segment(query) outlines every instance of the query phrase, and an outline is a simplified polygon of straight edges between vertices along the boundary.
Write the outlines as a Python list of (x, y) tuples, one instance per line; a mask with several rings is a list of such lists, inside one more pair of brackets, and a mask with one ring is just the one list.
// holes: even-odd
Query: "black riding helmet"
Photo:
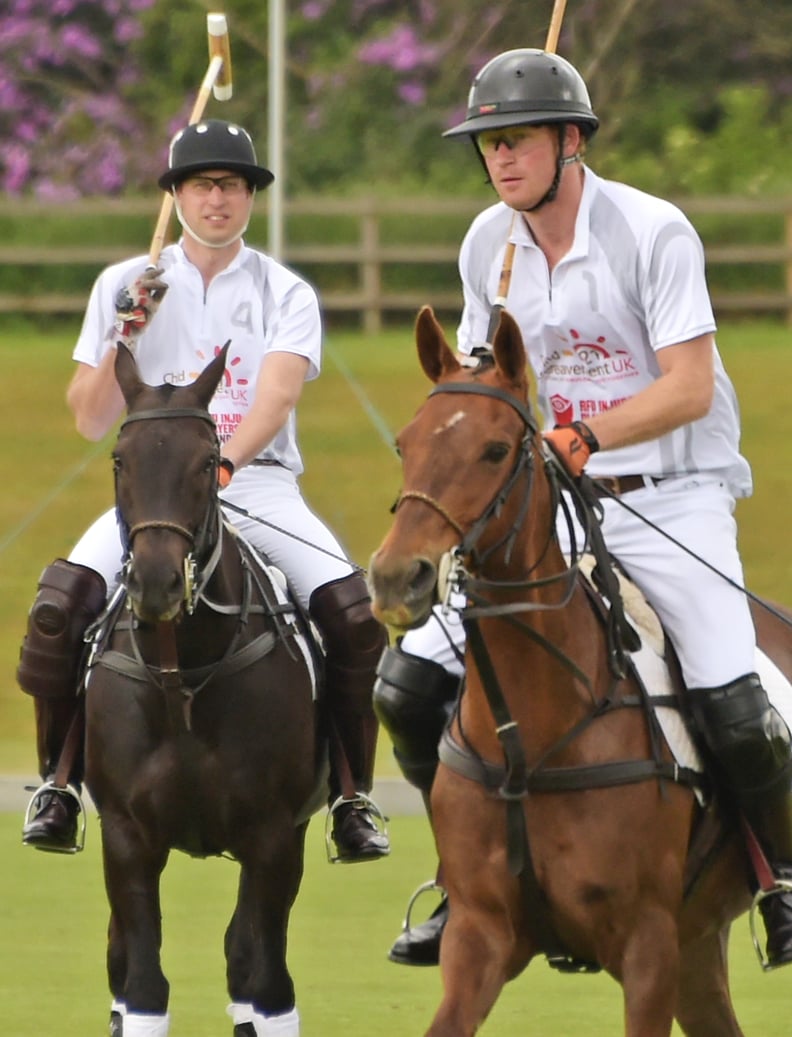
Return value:
[(211, 168), (228, 170), (243, 175), (251, 188), (264, 189), (274, 181), (274, 175), (267, 169), (258, 165), (253, 143), (247, 131), (238, 125), (222, 120), (209, 119), (190, 125), (177, 132), (170, 143), (168, 169), (159, 178), (158, 183), (161, 188), (167, 191), (190, 174)]
[(577, 70), (567, 61), (557, 55), (535, 49), (524, 48), (505, 52), (491, 59), (475, 77), (469, 93), (467, 114), (464, 121), (443, 133), (445, 137), (468, 135), (474, 137), (479, 132), (511, 126), (532, 124), (577, 123), (588, 140), (596, 131), (599, 121), (592, 109), (587, 87)]

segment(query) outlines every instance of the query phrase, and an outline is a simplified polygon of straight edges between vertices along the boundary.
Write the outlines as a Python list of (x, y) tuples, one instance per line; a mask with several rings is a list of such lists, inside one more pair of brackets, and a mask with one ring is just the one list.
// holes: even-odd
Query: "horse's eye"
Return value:
[(114, 474), (120, 472), (122, 465), (121, 460), (119, 456), (114, 453), (111, 457), (113, 468)]
[(485, 445), (481, 459), (486, 462), (493, 463), (499, 463), (507, 457), (510, 449), (508, 444), (503, 442), (490, 442)]

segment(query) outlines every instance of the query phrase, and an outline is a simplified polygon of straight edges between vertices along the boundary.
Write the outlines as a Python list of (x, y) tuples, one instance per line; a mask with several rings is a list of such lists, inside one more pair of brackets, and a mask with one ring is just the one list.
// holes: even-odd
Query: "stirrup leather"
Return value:
[(325, 823), (325, 840), (328, 863), (338, 863), (344, 859), (335, 851), (332, 833), (334, 814), (341, 805), (352, 804), (357, 808), (361, 808), (367, 811), (376, 824), (380, 834), (388, 838), (387, 819), (373, 799), (365, 793), (357, 791), (353, 799), (347, 799), (342, 796), (338, 796), (329, 808)]
[[(80, 794), (77, 788), (69, 782), (66, 786), (57, 786), (53, 780), (49, 780), (36, 788), (32, 795), (25, 812), (24, 825), (28, 824), (34, 819), (36, 812), (36, 806), (39, 796), (49, 791), (53, 791), (60, 794), (66, 794), (76, 801), (78, 808), (78, 823), (76, 837), (74, 846), (56, 849), (52, 848), (46, 848), (46, 852), (51, 852), (69, 854), (79, 853), (84, 849), (86, 828), (86, 811)], [(34, 844), (33, 848), (42, 849)]]
[(775, 877), (773, 888), (765, 890), (760, 888), (754, 896), (749, 913), (749, 923), (752, 940), (763, 971), (771, 971), (782, 966), (783, 962), (777, 966), (770, 963), (768, 955), (762, 946), (757, 921), (758, 910), (760, 903), (769, 897), (785, 893), (792, 893), (792, 880)]

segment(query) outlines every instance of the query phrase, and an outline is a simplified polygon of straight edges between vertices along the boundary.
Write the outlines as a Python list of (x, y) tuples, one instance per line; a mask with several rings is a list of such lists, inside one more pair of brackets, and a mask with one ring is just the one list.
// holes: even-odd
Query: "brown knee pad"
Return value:
[(325, 694), (328, 711), (340, 738), (352, 775), (358, 788), (364, 791), (370, 791), (378, 727), (372, 704), (372, 693), (378, 661), (387, 641), (385, 630), (372, 616), (369, 591), (361, 573), (355, 573), (317, 588), (311, 596), (309, 610), (322, 635), (326, 658)]
[(21, 649), (16, 681), (24, 691), (38, 698), (53, 699), (73, 697), (76, 693), (85, 646), (83, 638), (86, 630), (101, 612), (106, 600), (106, 583), (93, 569), (58, 559), (45, 569), (39, 583), (36, 597), (29, 613), (26, 633)]

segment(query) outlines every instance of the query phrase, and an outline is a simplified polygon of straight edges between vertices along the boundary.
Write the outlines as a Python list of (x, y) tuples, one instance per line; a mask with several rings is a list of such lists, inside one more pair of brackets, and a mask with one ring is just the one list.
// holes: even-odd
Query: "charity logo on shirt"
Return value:
[[(210, 410), (215, 420), (217, 435), (222, 442), (226, 442), (233, 434), (248, 409), (249, 401), (249, 379), (238, 374), (236, 370), (242, 362), (242, 358), (229, 351), (224, 372), (210, 405)], [(221, 352), (221, 346), (215, 346), (211, 356), (207, 356), (205, 352), (199, 349), (194, 350), (201, 364), (199, 372), (210, 360)]]
[[(552, 408), (554, 423), (565, 424), (577, 419), (589, 418), (620, 403), (633, 394), (625, 383), (625, 392), (614, 395), (613, 383), (626, 382), (641, 376), (633, 357), (625, 348), (609, 348), (606, 336), (588, 337), (571, 328), (568, 337), (543, 355), (538, 377), (551, 392), (548, 397)], [(602, 386), (609, 382), (607, 398), (603, 399), (599, 393), (586, 394), (585, 383)], [(566, 391), (559, 391), (561, 383)]]

